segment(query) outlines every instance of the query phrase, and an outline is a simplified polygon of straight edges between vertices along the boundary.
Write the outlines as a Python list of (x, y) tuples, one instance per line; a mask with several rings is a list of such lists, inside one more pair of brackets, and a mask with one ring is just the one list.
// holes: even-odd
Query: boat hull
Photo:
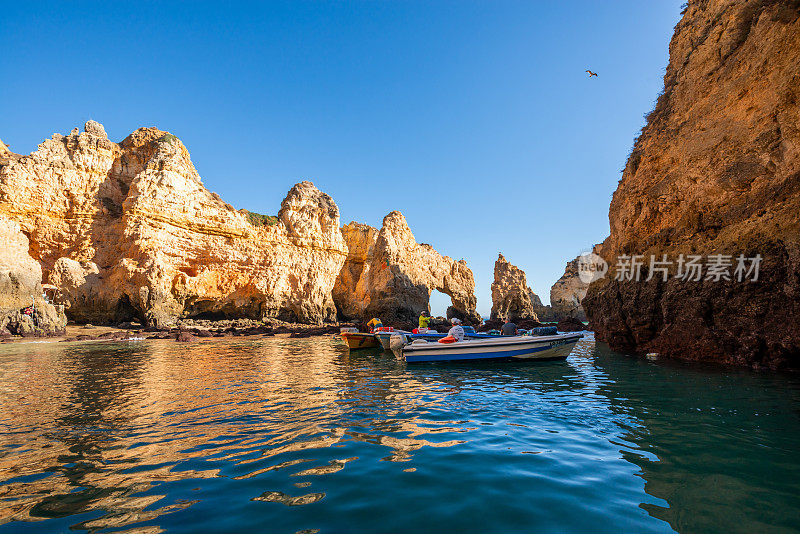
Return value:
[(511, 338), (486, 340), (482, 339), (468, 340), (456, 343), (448, 344), (430, 343), (426, 344), (408, 345), (402, 349), (403, 356), (408, 363), (448, 361), (509, 360), (543, 360), (566, 359), (577, 342), (583, 335), (579, 333), (571, 333), (548, 336), (522, 336)]
[(350, 350), (354, 350), (378, 347), (380, 344), (378, 340), (375, 336), (375, 334), (368, 333), (342, 332), (341, 336), (347, 344)]

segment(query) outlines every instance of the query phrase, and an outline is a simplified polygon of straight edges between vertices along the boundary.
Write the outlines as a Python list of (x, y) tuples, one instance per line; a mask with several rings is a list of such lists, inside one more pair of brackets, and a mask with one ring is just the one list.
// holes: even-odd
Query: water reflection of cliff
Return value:
[(624, 458), (640, 468), (646, 492), (657, 499), (640, 505), (652, 516), (666, 521), (678, 532), (718, 531), (744, 531), (759, 532), (800, 529), (800, 520), (794, 512), (800, 492), (800, 464), (796, 461), (800, 448), (800, 382), (794, 377), (755, 374), (745, 370), (633, 358), (613, 353), (604, 344), (598, 344), (592, 363), (597, 373), (607, 376), (597, 392), (606, 398), (622, 433), (617, 443)]
[[(445, 395), (404, 374), (404, 368), (381, 356), (388, 365), (385, 376), (377, 380), (374, 370), (356, 365), (329, 340), (303, 342), (272, 340), (263, 343), (195, 344), (187, 347), (173, 343), (46, 345), (5, 350), (0, 356), (3, 386), (0, 395), (0, 421), (6, 430), (0, 436), (0, 522), (87, 517), (71, 527), (82, 529), (120, 528), (155, 520), (161, 515), (191, 506), (197, 499), (167, 497), (158, 486), (183, 480), (215, 479), (244, 480), (297, 465), (300, 477), (334, 473), (358, 458), (334, 458), (321, 465), (307, 465), (303, 452), (331, 448), (350, 440), (386, 446), (391, 460), (407, 460), (414, 451), (427, 446), (452, 446), (458, 440), (422, 438), (427, 434), (463, 431), (445, 422), (409, 417), (409, 412), (440, 402)], [(289, 500), (303, 504), (302, 495)]]

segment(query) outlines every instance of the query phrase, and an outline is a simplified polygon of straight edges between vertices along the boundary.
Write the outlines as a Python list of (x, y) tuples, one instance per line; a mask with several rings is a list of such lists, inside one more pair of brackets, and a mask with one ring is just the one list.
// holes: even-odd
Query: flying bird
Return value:
[(597, 77), (597, 74), (593, 72), (592, 71), (587, 69), (585, 72), (589, 74), (589, 77), (593, 77), (591, 76)]

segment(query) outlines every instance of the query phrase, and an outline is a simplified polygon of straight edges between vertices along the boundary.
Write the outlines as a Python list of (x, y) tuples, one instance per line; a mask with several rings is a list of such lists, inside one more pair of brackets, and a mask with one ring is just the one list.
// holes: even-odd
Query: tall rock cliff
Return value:
[(45, 278), (61, 289), (68, 315), (77, 320), (102, 321), (141, 318), (150, 324), (165, 325), (182, 316), (278, 317), (287, 320), (317, 323), (337, 318), (332, 295), (333, 284), (347, 256), (347, 248), (339, 228), (339, 211), (332, 199), (308, 182), (299, 183), (286, 195), (277, 218), (271, 220), (235, 210), (203, 186), (184, 145), (173, 135), (154, 128), (140, 128), (118, 144), (108, 139), (102, 126), (90, 120), (81, 134), (76, 128), (69, 136), (55, 135), (30, 155), (0, 154), (0, 215), (19, 225), (29, 241), (28, 253), (40, 266)]
[[(611, 266), (611, 276), (592, 284), (583, 304), (599, 339), (618, 349), (641, 352), (653, 351), (674, 357), (773, 367), (800, 366), (800, 135), (800, 4), (794, 0), (690, 0), (672, 39), (664, 89), (633, 148), (610, 208), (611, 234), (599, 249)], [(674, 262), (666, 282), (660, 274), (647, 281), (612, 279), (618, 255), (640, 254), (646, 263), (651, 255)], [(731, 263), (731, 280), (717, 280), (704, 272), (701, 281), (686, 281), (676, 278), (680, 256), (699, 255), (707, 265), (709, 256), (721, 254)], [(762, 257), (758, 279), (732, 277), (740, 253), (745, 258)], [(641, 274), (645, 280), (649, 270), (646, 265)]]
[(586, 321), (586, 315), (582, 305), (582, 301), (587, 294), (588, 284), (581, 280), (578, 273), (578, 258), (567, 263), (564, 274), (556, 282), (551, 288), (550, 293), (550, 298), (552, 313), (555, 320), (560, 320), (569, 317), (573, 317), (581, 321)]
[(524, 319), (540, 320), (536, 311), (544, 310), (541, 299), (528, 287), (525, 272), (510, 263), (500, 253), (494, 267), (494, 279), (491, 285), (492, 307), (490, 316), (491, 320), (507, 320), (516, 321)]
[(334, 287), (334, 299), (341, 313), (348, 318), (380, 317), (385, 324), (416, 322), (421, 311), (429, 309), (430, 294), (434, 289), (451, 296), (452, 305), (448, 310), (448, 316), (457, 316), (470, 322), (478, 322), (480, 318), (476, 311), (475, 285), (473, 275), (463, 260), (456, 261), (435, 251), (430, 245), (417, 243), (403, 215), (396, 210), (384, 217), (382, 228), (378, 230), (367, 225), (352, 223), (343, 227), (342, 232), (349, 250), (349, 254)]

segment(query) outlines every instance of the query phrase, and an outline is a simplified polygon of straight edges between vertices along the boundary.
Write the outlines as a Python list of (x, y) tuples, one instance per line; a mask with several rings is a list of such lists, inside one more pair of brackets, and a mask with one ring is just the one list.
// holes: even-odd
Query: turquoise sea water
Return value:
[(409, 366), (378, 350), (350, 354), (336, 338), (237, 340), (182, 344), (171, 341), (77, 344), (7, 344), (0, 347), (0, 532), (316, 532), (706, 532), (793, 532), (800, 527), (800, 377), (642, 360), (615, 354), (587, 337), (565, 362)]

